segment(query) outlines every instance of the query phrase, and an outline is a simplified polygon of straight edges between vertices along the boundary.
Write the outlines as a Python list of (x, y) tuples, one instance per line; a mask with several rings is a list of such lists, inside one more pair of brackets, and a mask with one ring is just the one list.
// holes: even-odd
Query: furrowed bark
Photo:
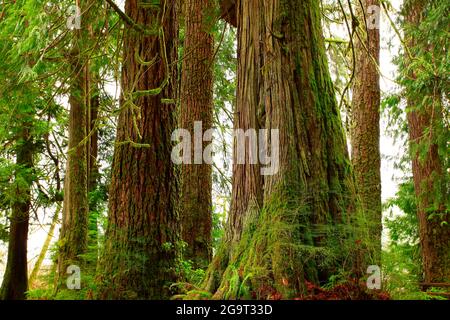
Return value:
[[(262, 118), (264, 112), (262, 102), (262, 75), (260, 71), (263, 63), (263, 50), (261, 43), (263, 30), (262, 23), (262, 4), (257, 1), (238, 1), (237, 13), (240, 18), (238, 24), (237, 39), (238, 45), (237, 96), (234, 128), (244, 130), (260, 128), (262, 119), (258, 119), (258, 108), (259, 110), (259, 118)], [(263, 193), (263, 179), (260, 173), (260, 164), (250, 164), (249, 148), (245, 147), (245, 164), (236, 165), (238, 147), (234, 138), (233, 158), (232, 193), (231, 207), (225, 231), (225, 239), (209, 268), (205, 283), (206, 289), (214, 293), (222, 281), (222, 277), (229, 261), (233, 260), (235, 248), (241, 239), (245, 217), (250, 212), (249, 207), (257, 209), (262, 205)]]
[[(450, 217), (444, 201), (448, 195), (448, 191), (445, 186), (445, 171), (439, 150), (438, 140), (435, 131), (443, 122), (441, 92), (435, 92), (434, 88), (426, 88), (421, 92), (407, 91), (407, 99), (408, 111), (407, 116), (413, 176), (418, 209), (419, 232), (422, 261), (423, 281), (429, 283), (450, 282)], [(410, 0), (405, 3), (405, 19), (407, 25), (416, 27), (420, 25), (423, 20), (426, 8), (431, 3), (421, 0)], [(411, 49), (420, 45), (407, 31), (405, 35), (407, 46)], [(410, 79), (416, 79), (416, 70), (411, 70)], [(414, 57), (406, 56), (407, 65), (413, 62)], [(423, 104), (425, 96), (431, 97)], [(426, 52), (428, 48), (420, 48)]]
[[(213, 105), (213, 67), (212, 62), (214, 51), (214, 41), (211, 28), (211, 22), (214, 18), (214, 2), (209, 0), (202, 1), (194, 0), (189, 0), (184, 3), (185, 9), (186, 33), (184, 47), (185, 56), (183, 63), (181, 94), (181, 128), (188, 130), (191, 134), (192, 139), (191, 148), (192, 153), (195, 152), (195, 144), (203, 146), (201, 153), (210, 142), (194, 143), (194, 122), (202, 122), (202, 135), (212, 127)], [(181, 220), (183, 241), (187, 243), (185, 259), (192, 260), (196, 267), (206, 267), (211, 259), (212, 253), (211, 233), (212, 225), (212, 166), (206, 163), (197, 164), (191, 153), (192, 164), (183, 164), (181, 180)]]
[(136, 0), (127, 0), (125, 6), (126, 14), (135, 22), (153, 31), (145, 34), (128, 28), (125, 35), (123, 53), (121, 112), (119, 116), (110, 190), (108, 226), (103, 256), (100, 261), (99, 288), (99, 297), (111, 299), (164, 299), (170, 296), (169, 286), (176, 280), (177, 248), (179, 241), (179, 224), (178, 209), (175, 202), (178, 186), (171, 157), (172, 146), (171, 135), (176, 125), (176, 106), (171, 99), (176, 100), (176, 79), (177, 39), (176, 1), (169, 0), (161, 1), (158, 6), (147, 6)]
[(378, 69), (380, 48), (379, 19), (373, 17), (378, 15), (371, 10), (381, 7), (378, 0), (362, 0), (362, 7), (358, 2), (356, 13), (360, 24), (358, 34), (354, 36), (355, 50), (355, 75), (353, 89), (353, 96), (351, 112), (351, 158), (355, 175), (358, 194), (360, 198), (365, 217), (371, 245), (370, 256), (373, 264), (381, 265), (381, 257), (382, 210), (381, 205), (381, 174), (380, 137), (380, 94), (379, 73)]
[[(87, 11), (81, 18), (82, 24), (81, 29), (73, 31), (75, 35), (70, 54), (70, 65), (73, 78), (70, 87), (69, 106), (70, 104), (68, 136), (68, 152), (64, 185), (64, 198), (61, 229), (59, 241), (57, 288), (63, 287), (68, 265), (76, 265), (82, 267), (85, 262), (82, 256), (87, 250), (89, 211), (88, 194), (88, 175), (87, 152), (89, 142), (87, 138), (88, 114), (90, 103), (90, 63), (85, 51), (89, 43), (87, 31)], [(87, 9), (90, 1), (82, 1), (80, 4), (82, 12)]]
[(238, 1), (238, 59), (237, 126), (248, 126), (255, 129), (267, 129), (266, 144), (272, 153), (271, 130), (279, 130), (279, 152), (278, 171), (271, 175), (261, 176), (261, 165), (235, 165), (234, 171), (232, 208), (227, 228), (227, 238), (208, 271), (205, 287), (217, 298), (269, 298), (276, 294), (288, 299), (302, 294), (307, 281), (322, 283), (328, 280), (328, 276), (340, 270), (353, 271), (353, 255), (349, 243), (350, 233), (347, 226), (356, 207), (355, 193), (342, 125), (327, 64), (320, 22), (320, 8), (316, 1), (286, 0), (265, 2), (254, 1)]

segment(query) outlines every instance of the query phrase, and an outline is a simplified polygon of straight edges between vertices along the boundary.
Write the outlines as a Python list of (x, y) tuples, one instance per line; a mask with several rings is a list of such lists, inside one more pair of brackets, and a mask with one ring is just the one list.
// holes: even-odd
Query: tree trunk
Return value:
[(231, 25), (235, 27), (237, 27), (237, 13), (236, 0), (220, 0), (220, 7), (221, 19), (223, 19)]
[[(181, 128), (188, 130), (194, 137), (194, 122), (202, 122), (202, 135), (212, 127), (213, 107), (213, 67), (212, 62), (214, 51), (214, 42), (211, 22), (214, 17), (214, 5), (212, 0), (188, 0), (184, 3), (185, 9), (185, 36), (181, 94)], [(181, 180), (181, 215), (182, 237), (187, 246), (184, 258), (194, 262), (195, 267), (206, 267), (211, 259), (212, 249), (211, 231), (212, 227), (212, 167), (202, 159), (200, 164), (194, 161), (190, 164), (183, 164)], [(203, 151), (209, 142), (198, 141), (197, 145), (204, 147), (199, 151), (203, 156)], [(195, 152), (195, 142), (193, 138), (190, 149)]]
[[(83, 261), (80, 255), (85, 254), (87, 249), (89, 208), (88, 201), (88, 180), (87, 149), (89, 145), (87, 139), (87, 114), (90, 102), (90, 89), (89, 62), (83, 49), (87, 47), (85, 42), (87, 38), (83, 30), (86, 17), (82, 16), (82, 30), (75, 30), (75, 39), (70, 53), (71, 71), (73, 78), (70, 88), (70, 95), (69, 100), (70, 108), (68, 137), (68, 154), (66, 166), (66, 173), (64, 183), (64, 197), (61, 232), (60, 236), (58, 262), (58, 281), (60, 285), (65, 276), (67, 267), (73, 264), (82, 267)], [(87, 1), (82, 3), (82, 10), (86, 9)]]
[[(432, 86), (419, 92), (407, 89), (407, 97), (408, 111), (407, 115), (414, 184), (418, 205), (419, 232), (424, 279), (426, 283), (446, 282), (450, 281), (450, 216), (445, 205), (445, 200), (448, 196), (445, 184), (445, 170), (439, 152), (438, 138), (435, 132), (442, 124), (442, 111), (441, 92), (436, 92)], [(421, 24), (427, 3), (423, 1), (413, 0), (405, 2), (406, 25), (417, 27)], [(420, 44), (406, 30), (405, 34), (410, 53), (415, 52)], [(410, 77), (416, 80), (416, 70), (411, 70)], [(414, 62), (409, 59), (415, 57), (406, 56), (407, 65)], [(426, 51), (427, 47), (422, 47), (421, 51)], [(431, 99), (425, 100), (426, 95)]]
[(31, 273), (29, 277), (29, 282), (30, 288), (33, 288), (33, 285), (38, 276), (43, 262), (45, 258), (49, 248), (52, 240), (53, 240), (54, 232), (58, 222), (61, 210), (61, 206), (58, 202), (55, 213), (52, 219), (48, 233), (38, 257), (34, 265)]
[(116, 146), (114, 155), (110, 190), (108, 227), (103, 257), (100, 262), (100, 297), (114, 299), (162, 299), (170, 297), (169, 286), (175, 279), (175, 273), (177, 258), (177, 248), (179, 244), (178, 215), (175, 199), (178, 191), (177, 182), (171, 157), (172, 146), (171, 135), (176, 125), (176, 106), (174, 102), (176, 90), (177, 28), (176, 21), (175, 0), (161, 1), (159, 5), (145, 6), (136, 0), (127, 0), (125, 6), (126, 13), (137, 25), (146, 27), (147, 34), (129, 27), (125, 35), (123, 52), (121, 113), (119, 117)]
[(380, 93), (379, 74), (378, 70), (380, 47), (379, 22), (378, 15), (372, 11), (374, 7), (379, 8), (379, 0), (363, 0), (361, 5), (357, 4), (357, 14), (360, 25), (360, 37), (355, 36), (355, 73), (351, 114), (351, 155), (356, 181), (357, 190), (368, 226), (368, 231), (371, 244), (372, 263), (380, 265), (381, 261), (381, 243), (382, 221), (381, 196), (381, 175), (380, 138)]
[(88, 172), (87, 176), (89, 201), (89, 215), (88, 248), (91, 253), (90, 258), (90, 264), (95, 267), (97, 263), (98, 253), (98, 231), (99, 199), (95, 192), (97, 188), (99, 176), (99, 168), (97, 160), (98, 154), (98, 130), (97, 123), (100, 102), (98, 77), (94, 76), (93, 75), (91, 83), (91, 98), (89, 107), (87, 125), (87, 133), (90, 137), (88, 142), (87, 155), (87, 164)]
[[(278, 0), (267, 2), (237, 0), (238, 40), (238, 59), (237, 126), (243, 128), (266, 129), (265, 144), (272, 153), (279, 150), (278, 169), (276, 174), (261, 176), (262, 165), (236, 164), (236, 149), (240, 147), (235, 140), (235, 150), (232, 207), (228, 222), (227, 239), (210, 266), (205, 284), (208, 290), (215, 293), (215, 298), (235, 298), (239, 297), (268, 298), (276, 293), (285, 298), (292, 298), (304, 291), (306, 281), (321, 282), (328, 280), (329, 275), (341, 269), (350, 270), (353, 266), (350, 248), (354, 243), (348, 243), (349, 233), (346, 226), (355, 208), (354, 188), (344, 134), (327, 65), (320, 21), (320, 7), (316, 1)], [(279, 130), (279, 144), (275, 135), (271, 136), (271, 130)]]
[(97, 77), (92, 77), (91, 82), (91, 88), (89, 109), (87, 115), (88, 115), (87, 124), (87, 134), (91, 134), (88, 142), (89, 144), (87, 150), (88, 184), (88, 192), (94, 191), (97, 185), (98, 177), (99, 173), (99, 169), (97, 161), (98, 153), (98, 129), (96, 125), (100, 103), (99, 90), (99, 86)]
[[(27, 246), (29, 222), (29, 213), (31, 205), (31, 193), (33, 158), (33, 146), (29, 122), (24, 122), (23, 125), (20, 139), (17, 143), (17, 147), (16, 162), (17, 166), (15, 179), (17, 184), (16, 196), (12, 206), (12, 211), (10, 221), (8, 252), (8, 258), (2, 286), (0, 290), (0, 299), (5, 300), (22, 300), (26, 298), (26, 292), (28, 288), (27, 257)], [(25, 116), (30, 117), (30, 115)]]
[[(237, 12), (239, 18), (237, 26), (238, 47), (237, 94), (234, 128), (246, 131), (252, 128), (256, 130), (260, 129), (261, 119), (258, 118), (258, 110), (264, 109), (262, 102), (262, 90), (263, 86), (261, 70), (263, 63), (263, 49), (261, 45), (263, 34), (263, 27), (262, 2), (256, 1), (237, 1), (236, 7), (229, 9)], [(258, 210), (262, 204), (263, 194), (263, 179), (260, 173), (260, 167), (258, 163), (251, 163), (247, 147), (245, 151), (245, 163), (236, 165), (238, 149), (237, 140), (235, 136), (233, 151), (233, 164), (231, 206), (226, 225), (224, 242), (219, 248), (209, 268), (205, 283), (206, 289), (211, 292), (215, 292), (222, 281), (224, 273), (228, 266), (229, 261), (234, 261), (235, 251), (241, 239), (245, 217), (253, 210)], [(263, 112), (259, 112), (259, 117), (262, 118)], [(218, 294), (219, 299), (226, 296)]]

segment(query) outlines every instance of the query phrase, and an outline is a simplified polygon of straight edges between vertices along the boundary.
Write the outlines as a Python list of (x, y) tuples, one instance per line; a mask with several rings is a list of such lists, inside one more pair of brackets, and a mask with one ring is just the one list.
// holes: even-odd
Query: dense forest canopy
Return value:
[(134, 299), (138, 300), (183, 299), (327, 300), (332, 299), (448, 299), (450, 286), (449, 25), (450, 7), (446, 1), (418, 0), (81, 0), (0, 0), (0, 300), (46, 299)]

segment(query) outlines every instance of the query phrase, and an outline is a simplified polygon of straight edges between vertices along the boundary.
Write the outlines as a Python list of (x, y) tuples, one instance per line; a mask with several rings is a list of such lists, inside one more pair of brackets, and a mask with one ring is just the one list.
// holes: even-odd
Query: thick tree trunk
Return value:
[(357, 4), (357, 15), (360, 22), (360, 37), (354, 36), (356, 61), (355, 65), (355, 74), (353, 90), (353, 98), (351, 112), (351, 156), (356, 180), (357, 190), (368, 226), (369, 237), (371, 241), (371, 262), (380, 265), (381, 261), (381, 235), (382, 229), (381, 186), (380, 128), (380, 93), (379, 74), (378, 70), (380, 47), (379, 21), (374, 21), (378, 15), (371, 10), (380, 6), (379, 0), (363, 0), (361, 5)]
[[(428, 92), (407, 91), (408, 114), (407, 115), (412, 163), (413, 178), (418, 205), (419, 232), (424, 280), (428, 283), (446, 282), (450, 281), (450, 216), (445, 205), (445, 200), (448, 193), (444, 182), (445, 172), (439, 149), (437, 138), (435, 131), (442, 123), (442, 110), (441, 93), (435, 92), (433, 88), (429, 88)], [(423, 19), (424, 10), (427, 5), (426, 1), (415, 0), (405, 2), (406, 23), (410, 26), (418, 27)], [(406, 37), (410, 52), (419, 45), (406, 31)], [(412, 70), (410, 76), (412, 80), (416, 78), (415, 70)], [(406, 60), (408, 64), (412, 63), (411, 58), (408, 54)], [(424, 103), (426, 95), (430, 98)], [(427, 51), (426, 46), (422, 50)]]
[[(184, 47), (185, 57), (183, 61), (181, 97), (181, 128), (188, 130), (194, 139), (194, 122), (202, 122), (202, 135), (212, 127), (213, 107), (213, 67), (212, 62), (214, 51), (214, 42), (211, 22), (214, 17), (214, 3), (210, 0), (188, 0), (184, 3), (185, 9), (186, 33)], [(185, 258), (193, 261), (196, 267), (206, 267), (211, 259), (212, 251), (211, 233), (212, 225), (212, 166), (203, 160), (201, 164), (194, 161), (190, 164), (183, 164), (181, 180), (181, 221), (183, 241), (187, 243)], [(201, 154), (209, 142), (201, 142), (196, 144), (193, 138), (191, 150), (195, 152), (195, 145), (203, 146)]]
[(16, 163), (18, 167), (15, 178), (17, 183), (17, 187), (15, 199), (12, 205), (12, 211), (10, 221), (9, 239), (8, 248), (8, 256), (6, 268), (0, 293), (0, 299), (5, 300), (22, 300), (26, 298), (26, 292), (28, 288), (27, 257), (27, 246), (29, 222), (29, 213), (31, 205), (31, 193), (32, 175), (31, 170), (33, 166), (33, 147), (32, 138), (30, 132), (30, 123), (23, 123), (22, 133), (17, 147)]
[[(237, 36), (238, 47), (237, 96), (234, 128), (246, 131), (250, 129), (260, 130), (264, 109), (262, 102), (262, 91), (263, 86), (261, 70), (263, 63), (263, 50), (261, 43), (263, 36), (263, 28), (262, 1), (238, 1), (235, 9), (239, 17)], [(250, 162), (249, 148), (245, 147), (245, 164), (237, 164), (238, 149), (236, 136), (234, 140), (231, 207), (226, 226), (224, 243), (220, 247), (209, 268), (205, 284), (207, 291), (215, 292), (222, 281), (223, 275), (230, 261), (234, 260), (235, 250), (241, 239), (245, 217), (261, 207), (263, 198), (263, 178), (260, 173), (260, 164)]]
[(442, 162), (438, 153), (438, 147), (432, 141), (426, 133), (432, 124), (433, 112), (430, 107), (425, 110), (411, 111), (408, 115), (409, 135), (412, 146), (423, 145), (423, 143), (429, 143), (428, 151), (424, 159), (422, 159), (419, 152), (414, 152), (412, 164), (415, 191), (418, 203), (418, 212), (419, 230), (422, 259), (422, 268), (425, 282), (430, 283), (446, 282), (450, 281), (450, 219), (443, 202), (437, 205), (436, 202), (446, 192), (439, 187), (444, 174), (443, 169)]
[[(261, 176), (261, 165), (237, 165), (235, 156), (232, 207), (228, 222), (227, 239), (211, 265), (205, 285), (218, 298), (254, 297), (267, 298), (276, 292), (285, 298), (294, 297), (303, 291), (306, 281), (319, 282), (327, 280), (329, 275), (339, 269), (350, 270), (353, 266), (346, 225), (355, 208), (354, 189), (344, 135), (325, 56), (320, 19), (320, 7), (316, 1), (278, 0), (268, 2), (252, 1), (237, 1), (239, 66), (238, 70), (237, 127), (267, 129), (266, 143), (273, 155), (277, 146), (279, 151), (278, 172), (272, 175)], [(279, 130), (279, 141), (271, 141), (271, 130)]]
[(124, 52), (122, 72), (122, 87), (121, 112), (118, 123), (117, 142), (114, 155), (110, 190), (108, 227), (103, 257), (100, 262), (100, 297), (115, 299), (160, 299), (169, 297), (169, 285), (175, 280), (175, 271), (177, 264), (177, 248), (179, 244), (178, 215), (175, 198), (178, 191), (177, 182), (171, 157), (172, 146), (171, 135), (176, 125), (176, 105), (170, 100), (176, 98), (176, 84), (177, 34), (175, 0), (161, 1), (158, 7), (145, 5), (137, 0), (127, 0), (125, 6), (126, 13), (137, 24), (146, 28), (148, 35), (128, 27), (124, 41)]

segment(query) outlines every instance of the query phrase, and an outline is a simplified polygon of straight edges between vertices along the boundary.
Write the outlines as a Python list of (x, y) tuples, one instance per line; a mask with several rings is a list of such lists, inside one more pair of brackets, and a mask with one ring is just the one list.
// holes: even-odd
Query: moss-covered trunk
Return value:
[(67, 266), (71, 264), (77, 264), (81, 262), (79, 255), (85, 253), (87, 248), (88, 199), (87, 190), (87, 175), (86, 152), (85, 137), (86, 139), (86, 125), (85, 80), (86, 82), (84, 66), (81, 73), (75, 80), (71, 88), (69, 126), (69, 149), (66, 166), (66, 173), (64, 183), (64, 195), (63, 216), (59, 243), (60, 249), (58, 259), (58, 272), (60, 276), (65, 274)]
[[(211, 164), (206, 163), (204, 159), (194, 159), (193, 152), (203, 155), (203, 149), (211, 142), (203, 141), (203, 134), (212, 127), (213, 105), (213, 66), (212, 62), (214, 51), (214, 41), (212, 31), (212, 21), (214, 21), (214, 2), (209, 0), (202, 1), (194, 0), (188, 0), (184, 2), (185, 14), (185, 37), (181, 92), (180, 96), (181, 106), (181, 128), (188, 130), (193, 138), (191, 142), (191, 164), (183, 164), (181, 179), (181, 206), (180, 210), (183, 241), (187, 243), (185, 258), (194, 261), (196, 267), (204, 267), (208, 265), (212, 255), (211, 231), (212, 227), (212, 169)], [(195, 143), (194, 122), (202, 122), (202, 136)], [(196, 151), (196, 146), (204, 148)]]
[[(254, 1), (221, 1), (222, 12), (225, 6), (227, 11), (239, 16), (237, 25), (238, 60), (237, 71), (237, 97), (234, 124), (234, 128), (246, 131), (250, 129), (259, 129), (264, 110), (262, 103), (262, 90), (263, 86), (261, 69), (263, 61), (263, 49), (261, 45), (263, 30), (262, 2)], [(252, 209), (257, 210), (262, 206), (263, 192), (263, 178), (260, 174), (260, 167), (258, 163), (250, 163), (248, 149), (246, 151), (243, 164), (236, 164), (238, 149), (237, 140), (235, 136), (233, 150), (233, 163), (231, 208), (228, 216), (224, 239), (209, 268), (205, 284), (207, 290), (214, 293), (222, 281), (225, 270), (228, 266), (228, 262), (234, 259), (236, 248), (241, 240), (244, 222), (251, 213)], [(226, 295), (218, 295), (219, 299)], [(236, 21), (228, 21), (232, 24)]]
[[(33, 160), (33, 143), (31, 133), (31, 123), (27, 120), (22, 123), (21, 130), (17, 144), (16, 162), (17, 166), (15, 175), (16, 193), (11, 209), (7, 263), (2, 285), (0, 291), (0, 300), (22, 300), (26, 298), (26, 292), (28, 289), (27, 247), (30, 209), (31, 205), (31, 192)], [(31, 117), (31, 115), (25, 115), (25, 117)]]
[[(88, 46), (87, 25), (87, 16), (86, 11), (81, 18), (82, 24), (79, 30), (74, 30), (74, 38), (69, 56), (70, 61), (71, 81), (69, 95), (69, 105), (68, 152), (64, 185), (64, 198), (61, 229), (59, 241), (58, 269), (58, 286), (64, 283), (68, 266), (73, 264), (82, 267), (83, 261), (81, 256), (87, 252), (88, 228), (88, 213), (89, 209), (88, 198), (88, 180), (87, 150), (89, 145), (87, 137), (87, 124), (90, 101), (90, 65), (86, 50)], [(80, 3), (82, 11), (86, 10), (90, 1), (86, 0)]]
[(364, 0), (356, 4), (359, 26), (354, 36), (355, 48), (355, 72), (351, 113), (351, 157), (356, 179), (357, 190), (368, 225), (368, 231), (371, 244), (372, 262), (381, 265), (381, 244), (382, 222), (381, 195), (381, 174), (380, 137), (380, 78), (378, 69), (380, 48), (379, 19), (376, 11), (380, 5), (379, 0)]
[[(450, 216), (446, 200), (449, 196), (446, 184), (446, 174), (440, 152), (440, 141), (438, 133), (443, 126), (443, 104), (441, 100), (442, 93), (432, 83), (428, 86), (419, 86), (406, 90), (408, 109), (407, 117), (414, 184), (417, 199), (420, 245), (421, 249), (423, 278), (425, 282), (450, 282)], [(404, 8), (406, 27), (405, 37), (409, 48), (405, 57), (407, 67), (416, 62), (417, 56), (414, 54), (427, 52), (430, 44), (418, 43), (410, 33), (415, 28), (423, 21), (427, 6), (432, 4), (422, 0), (411, 0), (406, 2)], [(409, 69), (409, 77), (413, 80), (417, 80), (417, 72), (422, 71), (416, 67)], [(444, 142), (444, 151), (449, 146)]]
[[(176, 125), (176, 106), (174, 102), (176, 91), (177, 30), (176, 21), (175, 0), (161, 1), (159, 5), (148, 5), (136, 0), (127, 0), (125, 6), (126, 13), (135, 23), (135, 27), (127, 26), (123, 51), (121, 112), (119, 117), (110, 188), (108, 226), (104, 251), (99, 267), (100, 297), (114, 299), (160, 299), (169, 297), (169, 285), (174, 281), (179, 238), (178, 217), (175, 198), (178, 191), (177, 182), (171, 157), (172, 146), (171, 135)], [(147, 31), (136, 30), (140, 27)]]
[[(241, 128), (267, 129), (266, 146), (278, 147), (279, 155), (278, 163), (279, 169), (276, 174), (261, 176), (261, 165), (237, 164), (235, 155), (232, 207), (229, 217), (226, 240), (215, 257), (207, 275), (205, 286), (217, 298), (235, 298), (240, 297), (267, 298), (276, 294), (286, 298), (297, 296), (303, 291), (306, 281), (319, 282), (327, 281), (329, 275), (344, 270), (350, 270), (353, 265), (353, 258), (347, 241), (349, 234), (347, 227), (348, 217), (355, 209), (355, 198), (351, 170), (344, 135), (325, 56), (320, 19), (320, 7), (316, 1), (278, 0), (268, 2), (252, 1), (237, 1), (238, 39), (238, 71), (237, 114), (236, 127)], [(279, 130), (279, 141), (271, 141), (271, 130)]]

